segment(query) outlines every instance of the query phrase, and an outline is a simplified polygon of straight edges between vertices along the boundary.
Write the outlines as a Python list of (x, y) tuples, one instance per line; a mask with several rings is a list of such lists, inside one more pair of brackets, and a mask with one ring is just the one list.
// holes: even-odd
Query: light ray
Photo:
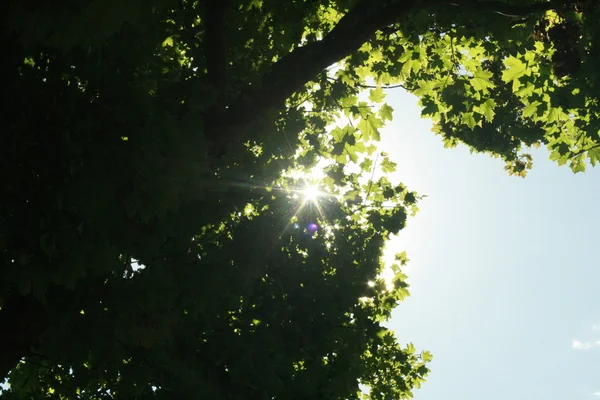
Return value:
[(318, 199), (322, 194), (316, 185), (311, 185), (306, 187), (306, 188), (302, 190), (302, 193), (305, 199), (305, 201), (313, 202), (314, 203), (318, 202)]

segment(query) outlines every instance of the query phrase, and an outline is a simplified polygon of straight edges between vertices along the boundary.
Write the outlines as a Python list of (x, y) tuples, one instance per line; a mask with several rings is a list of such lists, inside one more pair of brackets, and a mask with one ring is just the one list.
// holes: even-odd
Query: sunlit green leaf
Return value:
[(382, 102), (386, 96), (382, 88), (383, 87), (378, 87), (375, 89), (370, 90), (369, 95), (369, 100), (373, 102), (378, 103)]
[(493, 76), (492, 72), (480, 70), (475, 72), (474, 76), (469, 80), (474, 89), (478, 91), (487, 92), (487, 90), (496, 86), (489, 80)]
[(357, 127), (360, 131), (362, 135), (362, 140), (380, 140), (380, 136), (379, 129), (382, 125), (381, 121), (373, 117), (363, 119), (358, 123)]
[(506, 67), (505, 71), (502, 74), (502, 80), (505, 82), (511, 82), (521, 77), (526, 73), (527, 69), (527, 65), (518, 58), (510, 56), (504, 60), (504, 64)]

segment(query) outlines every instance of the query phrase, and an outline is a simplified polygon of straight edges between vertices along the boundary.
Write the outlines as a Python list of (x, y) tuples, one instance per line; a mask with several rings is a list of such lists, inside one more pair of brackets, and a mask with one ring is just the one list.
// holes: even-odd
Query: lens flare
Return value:
[(302, 193), (306, 201), (315, 202), (316, 202), (321, 194), (317, 186), (307, 186), (306, 188), (302, 190)]
[(319, 228), (317, 224), (315, 223), (309, 223), (306, 227), (306, 232), (307, 232), (309, 236), (313, 236), (317, 232)]

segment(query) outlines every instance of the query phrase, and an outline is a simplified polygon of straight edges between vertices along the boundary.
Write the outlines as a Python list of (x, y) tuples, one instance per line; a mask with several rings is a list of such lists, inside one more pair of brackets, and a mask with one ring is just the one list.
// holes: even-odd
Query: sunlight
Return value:
[(314, 203), (318, 201), (318, 199), (322, 194), (316, 185), (311, 185), (302, 190), (302, 193), (305, 199), (305, 201), (309, 201)]

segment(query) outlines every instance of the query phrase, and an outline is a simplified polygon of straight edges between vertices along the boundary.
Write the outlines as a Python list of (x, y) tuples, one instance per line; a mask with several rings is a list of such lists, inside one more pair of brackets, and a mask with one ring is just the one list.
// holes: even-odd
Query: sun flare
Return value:
[(304, 197), (305, 201), (316, 202), (321, 195), (322, 194), (319, 190), (317, 186), (313, 185), (309, 186), (308, 186), (302, 190), (302, 193)]

